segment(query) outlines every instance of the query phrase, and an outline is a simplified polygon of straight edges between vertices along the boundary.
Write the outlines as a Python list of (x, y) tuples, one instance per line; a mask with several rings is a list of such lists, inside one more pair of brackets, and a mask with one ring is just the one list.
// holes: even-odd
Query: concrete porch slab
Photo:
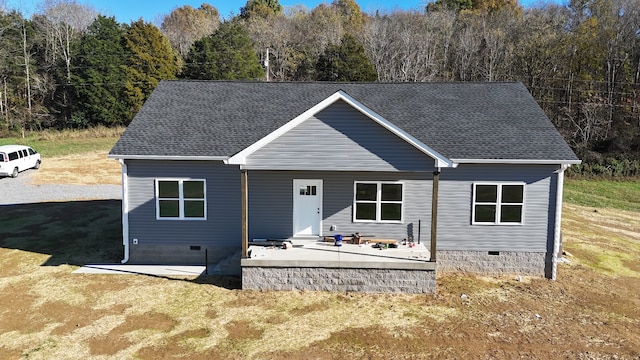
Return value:
[(365, 268), (392, 269), (435, 270), (435, 263), (429, 261), (429, 252), (423, 244), (417, 244), (413, 247), (400, 245), (396, 248), (378, 249), (369, 244), (358, 245), (352, 244), (344, 244), (340, 246), (334, 246), (332, 242), (301, 240), (292, 240), (293, 248), (285, 249), (274, 246), (250, 246), (249, 251), (249, 258), (240, 260), (242, 267), (273, 267), (336, 268)]
[(206, 266), (200, 266), (166, 265), (138, 265), (116, 264), (89, 264), (81, 267), (73, 272), (77, 274), (122, 274), (172, 276), (200, 276), (206, 274)]

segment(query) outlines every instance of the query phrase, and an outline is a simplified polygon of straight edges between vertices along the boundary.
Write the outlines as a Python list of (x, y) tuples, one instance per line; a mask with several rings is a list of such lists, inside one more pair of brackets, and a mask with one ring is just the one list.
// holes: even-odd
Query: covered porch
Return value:
[[(255, 244), (249, 233), (249, 178), (247, 169), (241, 169), (242, 227), (241, 273), (243, 289), (266, 290), (300, 290), (387, 293), (422, 293), (433, 294), (436, 290), (436, 252), (439, 169), (433, 172), (431, 179), (416, 181), (419, 186), (430, 185), (430, 191), (421, 193), (431, 195), (429, 200), (416, 196), (420, 204), (427, 204), (430, 212), (429, 229), (420, 243), (420, 221), (418, 221), (418, 241), (413, 243), (413, 236), (393, 236), (397, 242), (397, 247), (373, 247), (378, 243), (375, 238), (360, 244), (343, 243), (340, 247), (322, 237), (312, 238), (289, 238), (290, 247), (284, 248), (279, 244)], [(320, 225), (318, 229), (323, 229), (323, 224), (328, 222), (322, 214), (327, 201), (318, 189), (319, 204), (317, 210)], [(412, 228), (414, 223), (407, 222), (394, 225), (401, 229)], [(348, 205), (341, 208), (346, 209), (349, 223), (352, 211)], [(325, 224), (326, 229), (320, 233), (331, 233), (332, 227)], [(295, 176), (287, 175), (293, 178), (295, 196)], [(327, 179), (330, 175), (324, 173), (322, 178)], [(295, 204), (291, 209), (296, 213)], [(363, 229), (370, 228), (368, 223)], [(407, 188), (410, 182), (406, 180)]]

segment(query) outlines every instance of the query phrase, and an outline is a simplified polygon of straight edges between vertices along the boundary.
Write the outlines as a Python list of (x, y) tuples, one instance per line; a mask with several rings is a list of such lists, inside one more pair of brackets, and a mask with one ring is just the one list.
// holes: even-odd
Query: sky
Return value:
[[(223, 18), (227, 19), (239, 14), (239, 9), (246, 4), (247, 0), (77, 0), (78, 3), (92, 6), (100, 13), (107, 16), (114, 16), (119, 23), (129, 23), (137, 20), (141, 17), (146, 21), (159, 25), (163, 16), (168, 14), (175, 8), (187, 5), (197, 8), (204, 2), (216, 7)], [(429, 0), (407, 0), (403, 1), (393, 0), (356, 0), (356, 2), (364, 12), (373, 13), (377, 10), (388, 10), (401, 9), (405, 10), (422, 9)], [(27, 17), (37, 11), (38, 5), (44, 0), (0, 0), (0, 3), (4, 1), (9, 9), (18, 9)], [(332, 0), (279, 0), (280, 4), (284, 7), (296, 5), (303, 5), (311, 9), (322, 3), (330, 3)], [(524, 7), (534, 5), (540, 0), (519, 0)], [(552, 1), (563, 1), (561, 0), (548, 0)]]

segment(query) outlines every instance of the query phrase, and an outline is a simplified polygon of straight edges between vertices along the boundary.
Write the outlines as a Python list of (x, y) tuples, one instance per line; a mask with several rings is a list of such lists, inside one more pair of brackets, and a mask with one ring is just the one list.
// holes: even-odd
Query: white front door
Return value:
[(323, 181), (314, 179), (313, 180), (305, 179), (293, 179), (293, 232), (294, 236), (320, 236), (321, 223), (322, 217), (322, 189)]

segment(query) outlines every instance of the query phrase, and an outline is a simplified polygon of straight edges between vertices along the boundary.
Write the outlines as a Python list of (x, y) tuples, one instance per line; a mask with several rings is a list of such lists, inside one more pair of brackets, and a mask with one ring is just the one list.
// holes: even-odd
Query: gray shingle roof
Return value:
[(285, 83), (202, 81), (162, 81), (141, 109), (109, 154), (118, 157), (145, 156), (195, 156), (230, 157), (267, 135), (336, 92), (341, 90), (417, 139), (450, 159), (491, 159), (575, 161), (577, 158), (524, 86), (519, 83), (309, 83), (294, 82)]

